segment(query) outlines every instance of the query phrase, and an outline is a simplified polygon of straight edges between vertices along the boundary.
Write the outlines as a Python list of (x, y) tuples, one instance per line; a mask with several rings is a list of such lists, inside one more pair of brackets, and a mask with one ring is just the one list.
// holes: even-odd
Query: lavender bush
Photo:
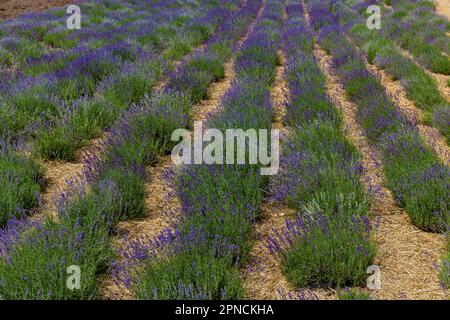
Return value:
[(285, 120), (290, 126), (290, 136), (284, 144), (280, 167), (280, 173), (272, 183), (272, 197), (285, 203), (297, 211), (295, 218), (288, 218), (285, 228), (278, 230), (273, 230), (274, 234), (267, 241), (268, 249), (281, 257), (283, 270), (289, 281), (299, 288), (309, 285), (330, 285), (334, 286), (361, 285), (366, 277), (365, 270), (371, 263), (376, 251), (370, 237), (370, 227), (367, 216), (370, 208), (370, 199), (360, 182), (362, 170), (360, 155), (342, 134), (341, 116), (326, 93), (325, 78), (315, 61), (313, 53), (313, 34), (303, 19), (297, 15), (303, 12), (303, 7), (300, 2), (295, 1), (287, 7), (288, 19), (283, 39), (283, 48), (286, 54), (289, 103)]
[[(450, 173), (448, 169), (428, 147), (426, 147), (415, 126), (406, 119), (399, 111), (394, 102), (390, 100), (378, 79), (371, 75), (365, 66), (363, 58), (346, 38), (343, 29), (338, 23), (321, 29), (319, 35), (319, 40), (324, 49), (333, 55), (333, 64), (342, 79), (347, 94), (359, 107), (358, 118), (370, 142), (378, 149), (381, 154), (388, 187), (392, 190), (399, 204), (405, 207), (414, 224), (422, 229), (437, 232), (442, 232), (448, 223), (449, 215), (449, 182)], [(327, 7), (329, 11), (332, 6), (328, 3), (319, 4), (312, 1), (311, 20), (323, 20), (323, 16), (317, 18), (316, 14), (321, 11), (314, 7)], [(341, 11), (334, 7), (334, 11), (328, 13), (330, 21), (337, 21)]]
[[(179, 197), (182, 202), (183, 215), (176, 228), (177, 237), (169, 245), (169, 256), (159, 253), (158, 242), (153, 241), (147, 249), (137, 251), (144, 256), (144, 260), (132, 268), (132, 278), (121, 283), (129, 284), (139, 297), (149, 299), (167, 298), (214, 299), (234, 299), (243, 297), (242, 285), (238, 277), (237, 268), (244, 261), (250, 248), (249, 235), (252, 224), (257, 217), (258, 210), (267, 181), (259, 175), (258, 166), (199, 165), (184, 168), (174, 176)], [(210, 118), (209, 122), (224, 129), (239, 124), (240, 118), (246, 118), (246, 126), (270, 128), (271, 121), (260, 122), (252, 110), (242, 109), (249, 93), (255, 100), (247, 99), (250, 107), (250, 101), (262, 101), (262, 105), (254, 104), (251, 108), (259, 109), (263, 119), (271, 119), (273, 113), (267, 96), (269, 87), (273, 81), (273, 76), (277, 61), (277, 30), (280, 30), (282, 17), (282, 5), (276, 1), (268, 1), (258, 23), (237, 55), (236, 68), (238, 79), (232, 85), (222, 102), (222, 111), (216, 116)], [(256, 14), (260, 3), (248, 3), (245, 15), (253, 18)], [(262, 77), (250, 77), (258, 73)], [(241, 34), (245, 30), (242, 25)], [(149, 254), (156, 251), (157, 255)], [(189, 244), (185, 246), (186, 238)]]

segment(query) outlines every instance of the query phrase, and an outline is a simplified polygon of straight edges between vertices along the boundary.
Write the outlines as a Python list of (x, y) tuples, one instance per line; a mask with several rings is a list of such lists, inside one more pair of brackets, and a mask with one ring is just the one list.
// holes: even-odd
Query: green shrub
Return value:
[(45, 34), (43, 38), (43, 42), (47, 44), (56, 48), (69, 49), (74, 47), (78, 44), (79, 40), (80, 39), (74, 38), (70, 38), (70, 36), (74, 32), (70, 30), (61, 30), (61, 31), (50, 33)]
[(367, 276), (366, 272), (367, 266), (371, 265), (375, 256), (375, 249), (374, 244), (367, 240), (366, 222), (362, 219), (355, 216), (351, 218), (351, 213), (344, 210), (338, 212), (329, 218), (321, 214), (322, 210), (319, 203), (306, 210), (305, 215), (312, 216), (304, 220), (306, 230), (299, 230), (300, 234), (289, 249), (283, 253), (283, 271), (290, 282), (300, 288), (310, 285), (349, 286), (358, 286), (365, 283)]
[[(111, 258), (109, 247), (108, 227), (99, 224), (86, 226), (68, 219), (64, 219), (59, 223), (47, 220), (43, 225), (29, 229), (22, 233), (16, 244), (9, 249), (6, 257), (0, 257), (0, 299), (13, 300), (21, 299), (32, 300), (63, 299), (95, 299), (98, 295), (99, 286), (96, 276), (100, 271), (105, 270)], [(67, 272), (70, 266), (78, 266), (81, 272), (80, 289), (70, 290), (67, 285), (68, 279), (71, 274)]]
[(18, 216), (29, 211), (38, 206), (39, 202), (39, 194), (42, 184), (43, 169), (32, 160), (26, 157), (17, 155), (10, 155), (0, 157), (0, 188), (2, 191), (0, 194), (0, 226), (4, 226), (11, 215)]
[(371, 300), (369, 293), (357, 289), (347, 288), (346, 289), (337, 291), (337, 299), (340, 300)]
[(13, 63), (13, 55), (8, 51), (6, 49), (0, 48), (0, 66), (10, 67)]

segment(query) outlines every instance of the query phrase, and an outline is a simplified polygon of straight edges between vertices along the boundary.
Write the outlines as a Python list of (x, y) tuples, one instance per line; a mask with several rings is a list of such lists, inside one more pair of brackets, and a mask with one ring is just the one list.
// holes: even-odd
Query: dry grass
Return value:
[(445, 17), (449, 20), (450, 20), (450, 4), (448, 0), (434, 0), (434, 2), (436, 6), (436, 10), (438, 14)]
[(102, 147), (107, 139), (108, 133), (104, 133), (99, 137), (90, 141), (91, 142), (87, 146), (77, 151), (75, 161), (69, 162), (54, 160), (40, 160), (41, 164), (46, 168), (44, 177), (45, 183), (45, 188), (41, 194), (42, 205), (33, 217), (34, 218), (40, 218), (44, 217), (55, 218), (57, 217), (57, 209), (54, 202), (57, 200), (58, 196), (67, 189), (67, 183), (70, 181), (83, 179), (82, 172), (83, 172), (84, 160), (90, 155), (99, 155), (103, 149)]

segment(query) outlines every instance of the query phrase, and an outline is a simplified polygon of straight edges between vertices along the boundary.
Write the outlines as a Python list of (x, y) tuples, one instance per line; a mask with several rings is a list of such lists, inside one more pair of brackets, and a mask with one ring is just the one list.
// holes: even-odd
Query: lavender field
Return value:
[(450, 0), (74, 0), (62, 8), (63, 2), (7, 11), (0, 23), (0, 300), (449, 300), (450, 280)]

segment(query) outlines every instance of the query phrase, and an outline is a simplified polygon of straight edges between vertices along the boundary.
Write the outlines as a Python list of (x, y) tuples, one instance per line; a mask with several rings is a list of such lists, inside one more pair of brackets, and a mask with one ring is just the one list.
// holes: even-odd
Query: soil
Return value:
[(77, 0), (1, 0), (0, 5), (0, 18), (4, 19), (9, 18), (13, 18), (29, 12), (38, 12), (43, 11), (50, 8), (57, 7), (61, 7), (68, 4), (73, 4)]
[(449, 0), (434, 0), (434, 1), (436, 5), (436, 9), (437, 13), (445, 17), (450, 20), (450, 4)]

